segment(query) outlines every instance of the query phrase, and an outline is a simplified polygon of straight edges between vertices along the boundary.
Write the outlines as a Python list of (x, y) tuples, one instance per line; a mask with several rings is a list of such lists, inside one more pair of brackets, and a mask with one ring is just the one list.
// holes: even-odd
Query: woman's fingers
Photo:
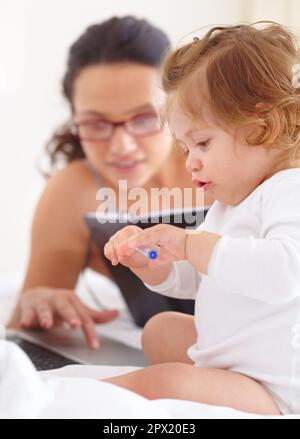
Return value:
[(88, 309), (76, 298), (73, 301), (74, 306), (80, 318), (81, 322), (81, 326), (88, 344), (92, 349), (97, 349), (100, 347), (100, 343), (99, 338), (97, 335), (95, 325), (93, 320), (90, 314)]
[(37, 320), (37, 316), (35, 310), (32, 308), (25, 308), (25, 309), (21, 311), (20, 323), (21, 327), (26, 328), (28, 328), (36, 325)]
[(46, 329), (50, 329), (53, 325), (53, 311), (51, 306), (45, 301), (40, 301), (35, 305), (35, 309), (38, 320), (41, 328)]
[(23, 301), (20, 306), (20, 325), (24, 328), (40, 327), (44, 329), (50, 329), (58, 324), (65, 323), (69, 324), (73, 328), (82, 328), (87, 342), (90, 347), (94, 349), (98, 349), (100, 345), (99, 338), (96, 332), (95, 323), (106, 323), (116, 318), (119, 313), (116, 309), (101, 311), (93, 310), (84, 305), (75, 295), (73, 291), (65, 290), (60, 290), (60, 292), (47, 290), (45, 291), (35, 292), (28, 296), (24, 296)]
[(73, 305), (70, 301), (59, 298), (57, 298), (53, 303), (53, 305), (57, 314), (61, 317), (63, 321), (67, 323), (73, 328), (77, 328), (81, 327), (82, 324), (81, 319)]
[(86, 308), (94, 322), (97, 323), (106, 323), (114, 319), (119, 315), (119, 311), (115, 309), (109, 310), (104, 310), (100, 311), (89, 309), (91, 308), (86, 307)]
[(83, 304), (73, 291), (69, 290), (52, 291), (50, 290), (42, 290), (38, 292), (34, 291), (31, 295), (23, 296), (23, 301), (20, 305), (20, 325), (25, 328), (40, 327), (44, 329), (49, 329), (66, 322), (71, 328), (82, 328), (88, 344), (91, 348), (96, 349), (100, 347), (99, 338), (96, 332), (95, 323), (106, 323), (116, 318), (119, 313), (116, 309), (101, 311), (91, 309)]
[(86, 338), (88, 345), (93, 349), (97, 349), (100, 347), (100, 343), (99, 338), (96, 333), (95, 325), (92, 318), (86, 313), (85, 313), (81, 315), (82, 321), (82, 328)]

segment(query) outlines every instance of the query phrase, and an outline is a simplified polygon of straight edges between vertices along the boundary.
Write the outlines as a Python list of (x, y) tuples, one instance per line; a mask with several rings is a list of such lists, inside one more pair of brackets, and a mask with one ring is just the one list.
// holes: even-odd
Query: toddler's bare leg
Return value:
[(193, 363), (186, 353), (187, 348), (196, 342), (196, 330), (194, 324), (194, 317), (189, 315), (178, 312), (162, 312), (152, 317), (146, 324), (143, 330), (142, 339), (142, 344), (145, 355), (151, 364), (170, 362), (182, 362), (190, 364), (194, 364)]
[(279, 415), (281, 414), (276, 404), (271, 396), (264, 387), (254, 380), (244, 375), (227, 370), (208, 368), (203, 368), (181, 363), (166, 363), (162, 364), (156, 364), (134, 372), (105, 380), (104, 381), (123, 387), (139, 394), (149, 399), (155, 399), (162, 398), (187, 400), (209, 404), (229, 407), (246, 412), (267, 415)]

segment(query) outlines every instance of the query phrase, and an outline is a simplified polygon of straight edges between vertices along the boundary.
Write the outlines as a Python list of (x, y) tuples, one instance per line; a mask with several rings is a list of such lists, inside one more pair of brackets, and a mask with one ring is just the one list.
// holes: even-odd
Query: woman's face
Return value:
[[(83, 69), (77, 77), (74, 83), (73, 102), (74, 122), (79, 124), (79, 135), (81, 130), (81, 143), (86, 156), (99, 173), (114, 186), (117, 187), (119, 180), (127, 180), (128, 188), (136, 186), (142, 186), (155, 174), (166, 159), (171, 149), (171, 141), (166, 129), (158, 130), (155, 122), (157, 105), (162, 96), (162, 92), (159, 86), (159, 73), (156, 68), (132, 63), (118, 63), (114, 64), (100, 64)], [(110, 136), (106, 134), (110, 129), (106, 122), (124, 122), (131, 121), (127, 125), (129, 132), (125, 129), (124, 125), (115, 126)], [(141, 135), (140, 132), (146, 131), (147, 135)], [(133, 126), (134, 133), (130, 132)]]

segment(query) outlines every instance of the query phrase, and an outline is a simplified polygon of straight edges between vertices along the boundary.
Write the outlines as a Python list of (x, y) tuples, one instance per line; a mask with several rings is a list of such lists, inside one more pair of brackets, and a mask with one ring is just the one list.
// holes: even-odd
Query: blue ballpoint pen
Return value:
[(144, 246), (140, 246), (136, 248), (136, 252), (137, 251), (150, 259), (155, 259), (157, 258), (157, 254), (156, 250), (154, 250), (150, 248)]

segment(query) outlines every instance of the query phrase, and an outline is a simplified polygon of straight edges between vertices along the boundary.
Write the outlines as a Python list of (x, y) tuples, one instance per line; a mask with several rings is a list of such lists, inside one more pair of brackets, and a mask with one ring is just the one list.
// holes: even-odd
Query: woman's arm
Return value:
[(98, 312), (88, 309), (75, 295), (74, 290), (79, 274), (84, 264), (89, 236), (89, 232), (85, 226), (83, 219), (83, 213), (96, 207), (90, 204), (97, 189), (92, 186), (87, 173), (80, 163), (74, 163), (54, 175), (49, 181), (40, 199), (35, 212), (32, 227), (30, 257), (27, 271), (18, 304), (10, 321), (9, 326), (17, 326), (21, 324), (26, 327), (39, 326), (47, 329), (53, 326), (56, 321), (65, 321), (74, 327), (82, 327), (89, 344), (93, 345), (97, 338), (94, 326), (94, 321), (106, 321), (116, 316), (116, 312)]

